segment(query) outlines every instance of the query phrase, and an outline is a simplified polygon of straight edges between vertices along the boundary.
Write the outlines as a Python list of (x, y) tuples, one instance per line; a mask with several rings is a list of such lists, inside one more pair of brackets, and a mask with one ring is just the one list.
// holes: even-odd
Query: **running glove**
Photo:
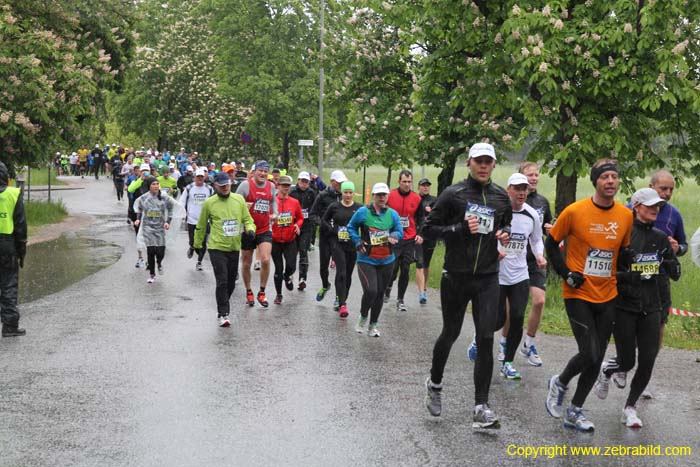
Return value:
[(17, 256), (19, 260), (19, 264), (20, 268), (23, 268), (24, 264), (24, 260), (26, 255), (27, 249), (26, 242), (17, 241), (15, 245), (16, 251)]
[(565, 280), (568, 285), (573, 288), (576, 289), (580, 288), (585, 281), (585, 277), (580, 272), (570, 271), (567, 275)]

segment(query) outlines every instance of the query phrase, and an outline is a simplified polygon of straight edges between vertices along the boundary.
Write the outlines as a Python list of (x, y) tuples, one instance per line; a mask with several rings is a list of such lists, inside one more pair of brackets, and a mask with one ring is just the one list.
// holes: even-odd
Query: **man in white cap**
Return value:
[(342, 183), (348, 180), (343, 171), (337, 169), (331, 173), (329, 186), (318, 194), (310, 212), (311, 221), (316, 225), (321, 225), (319, 236), (319, 266), (322, 283), (322, 287), (317, 294), (316, 301), (322, 301), (331, 286), (329, 279), (329, 267), (332, 251), (331, 239), (334, 233), (324, 231), (321, 219), (330, 205), (341, 200), (342, 196), (340, 188)]
[(502, 321), (508, 319), (509, 326), (502, 329), (500, 346), (499, 361), (503, 362), (501, 373), (506, 379), (520, 379), (521, 375), (513, 365), (514, 356), (522, 338), (525, 313), (529, 296), (529, 276), (527, 264), (527, 246), (531, 245), (539, 269), (546, 268), (540, 218), (536, 210), (525, 203), (530, 185), (526, 176), (520, 173), (516, 173), (509, 176), (507, 188), (513, 214), (509, 244), (499, 247), (502, 258), (499, 268), (500, 300), (499, 308)]
[(496, 155), (493, 145), (486, 143), (477, 143), (470, 148), (467, 163), (470, 172), (466, 179), (449, 187), (440, 194), (421, 232), (428, 238), (443, 238), (446, 247), (441, 286), (441, 301), (443, 321), (442, 331), (434, 346), (431, 372), (426, 381), (426, 406), (432, 416), (440, 416), (442, 411), (441, 398), (443, 373), (452, 346), (460, 334), (467, 305), (472, 301), (472, 312), (476, 334), (476, 341), (479, 350), (474, 369), (475, 403), (472, 428), (500, 428), (500, 424), (488, 401), (493, 365), (493, 334), (499, 327), (499, 259), (498, 244), (508, 245), (512, 215), (511, 202), (505, 190), (491, 181), (491, 176), (496, 164)]
[[(205, 183), (205, 171), (200, 168), (195, 172), (195, 181), (184, 188), (181, 200), (186, 212), (189, 247), (187, 253), (187, 258), (192, 258), (195, 252), (194, 245), (194, 238), (196, 228), (204, 201), (214, 194), (214, 188), (210, 185)], [(197, 257), (196, 270), (202, 270), (202, 261), (206, 252), (209, 229), (207, 228), (203, 234), (202, 247), (197, 250)]]
[(312, 236), (315, 235), (315, 225), (309, 220), (309, 215), (318, 194), (316, 190), (310, 183), (310, 174), (306, 171), (301, 171), (298, 176), (297, 183), (290, 191), (290, 196), (296, 199), (300, 203), (304, 220), (300, 234), (296, 239), (299, 258), (299, 275), (298, 290), (305, 290), (309, 263), (308, 254)]
[[(129, 194), (129, 217), (133, 224), (136, 236), (137, 234), (138, 236), (139, 226), (135, 221), (137, 220), (137, 215), (134, 209), (134, 206), (138, 198), (144, 194), (149, 192), (149, 187), (143, 182), (151, 177), (151, 166), (144, 162), (138, 169), (134, 168), (136, 178), (128, 184), (127, 191)], [(135, 267), (140, 268), (145, 266), (145, 263), (143, 259), (143, 250), (137, 246), (137, 250), (138, 258)]]

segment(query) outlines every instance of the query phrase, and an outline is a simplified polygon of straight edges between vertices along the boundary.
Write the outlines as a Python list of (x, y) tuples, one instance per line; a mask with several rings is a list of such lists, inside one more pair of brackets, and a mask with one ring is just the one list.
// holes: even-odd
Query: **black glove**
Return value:
[(356, 252), (361, 253), (363, 253), (363, 251), (365, 248), (364, 242), (360, 241), (358, 242), (357, 242), (355, 246)]
[(24, 261), (26, 254), (26, 242), (17, 242), (15, 246), (16, 248), (16, 253), (19, 260), (20, 269), (21, 267), (22, 269), (24, 265)]
[(628, 269), (633, 262), (637, 252), (633, 249), (629, 247), (624, 247), (620, 249), (619, 254), (618, 262), (623, 269)]
[(585, 281), (585, 277), (580, 272), (570, 271), (565, 278), (567, 284), (571, 287), (575, 289), (580, 288)]
[(244, 241), (254, 241), (256, 234), (254, 230), (247, 230), (249, 231), (245, 231), (242, 236)]

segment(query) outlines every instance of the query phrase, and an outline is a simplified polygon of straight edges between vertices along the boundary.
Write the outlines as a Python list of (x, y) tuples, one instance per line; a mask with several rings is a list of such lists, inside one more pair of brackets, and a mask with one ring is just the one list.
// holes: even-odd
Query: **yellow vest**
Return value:
[(20, 189), (12, 187), (7, 187), (0, 195), (0, 234), (6, 234), (11, 235), (14, 231), (14, 222), (13, 218), (14, 214), (14, 210), (20, 195)]

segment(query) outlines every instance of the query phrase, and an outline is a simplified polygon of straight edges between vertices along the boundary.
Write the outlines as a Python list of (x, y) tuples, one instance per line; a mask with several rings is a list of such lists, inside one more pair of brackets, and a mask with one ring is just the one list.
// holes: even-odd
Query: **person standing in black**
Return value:
[(310, 247), (311, 239), (315, 233), (315, 224), (309, 218), (310, 212), (313, 206), (318, 193), (315, 188), (311, 186), (309, 172), (303, 171), (299, 173), (297, 183), (290, 191), (290, 197), (295, 198), (300, 203), (304, 220), (300, 235), (296, 239), (299, 258), (299, 275), (298, 290), (305, 290), (306, 284), (309, 264), (308, 253)]
[(22, 336), (26, 334), (25, 329), (19, 328), (19, 312), (17, 307), (18, 299), (19, 268), (23, 267), (26, 254), (27, 226), (21, 191), (17, 188), (8, 186), (9, 180), (9, 172), (4, 163), (0, 162), (0, 318), (2, 322), (2, 337), (9, 337)]
[[(426, 291), (429, 278), (429, 272), (430, 264), (436, 244), (436, 240), (423, 238), (422, 244), (416, 244), (416, 281), (419, 292), (419, 304), (427, 304), (427, 295)], [(422, 224), (418, 226), (418, 232), (421, 232), (422, 226), (430, 213), (434, 204), (437, 199), (435, 196), (430, 195), (431, 182), (426, 178), (419, 180), (419, 194), (421, 198), (419, 209), (422, 213)]]
[(512, 213), (511, 202), (506, 190), (491, 181), (491, 176), (496, 164), (495, 148), (489, 143), (477, 143), (470, 148), (468, 161), (469, 173), (468, 178), (446, 189), (438, 198), (423, 228), (424, 234), (429, 238), (444, 238), (446, 251), (440, 290), (443, 321), (442, 331), (435, 343), (430, 374), (426, 381), (426, 406), (431, 415), (440, 417), (442, 409), (441, 398), (443, 373), (452, 346), (460, 334), (467, 306), (471, 302), (478, 350), (474, 372), (475, 405), (472, 428), (501, 428), (498, 419), (488, 403), (493, 367), (493, 346), (494, 332), (503, 325), (499, 310), (500, 289), (498, 276), (499, 268), (498, 242), (505, 246), (509, 241)]
[(310, 215), (311, 221), (316, 225), (320, 225), (319, 240), (319, 269), (322, 282), (322, 286), (316, 296), (317, 301), (322, 301), (331, 286), (329, 279), (329, 268), (331, 257), (331, 239), (334, 232), (328, 232), (321, 223), (322, 218), (328, 208), (332, 203), (340, 201), (341, 197), (340, 188), (342, 183), (348, 180), (342, 170), (336, 170), (331, 173), (331, 185), (319, 193), (313, 205)]
[(93, 170), (96, 181), (99, 179), (99, 171), (102, 164), (102, 154), (103, 156), (102, 150), (97, 143), (91, 153), (93, 160)]

